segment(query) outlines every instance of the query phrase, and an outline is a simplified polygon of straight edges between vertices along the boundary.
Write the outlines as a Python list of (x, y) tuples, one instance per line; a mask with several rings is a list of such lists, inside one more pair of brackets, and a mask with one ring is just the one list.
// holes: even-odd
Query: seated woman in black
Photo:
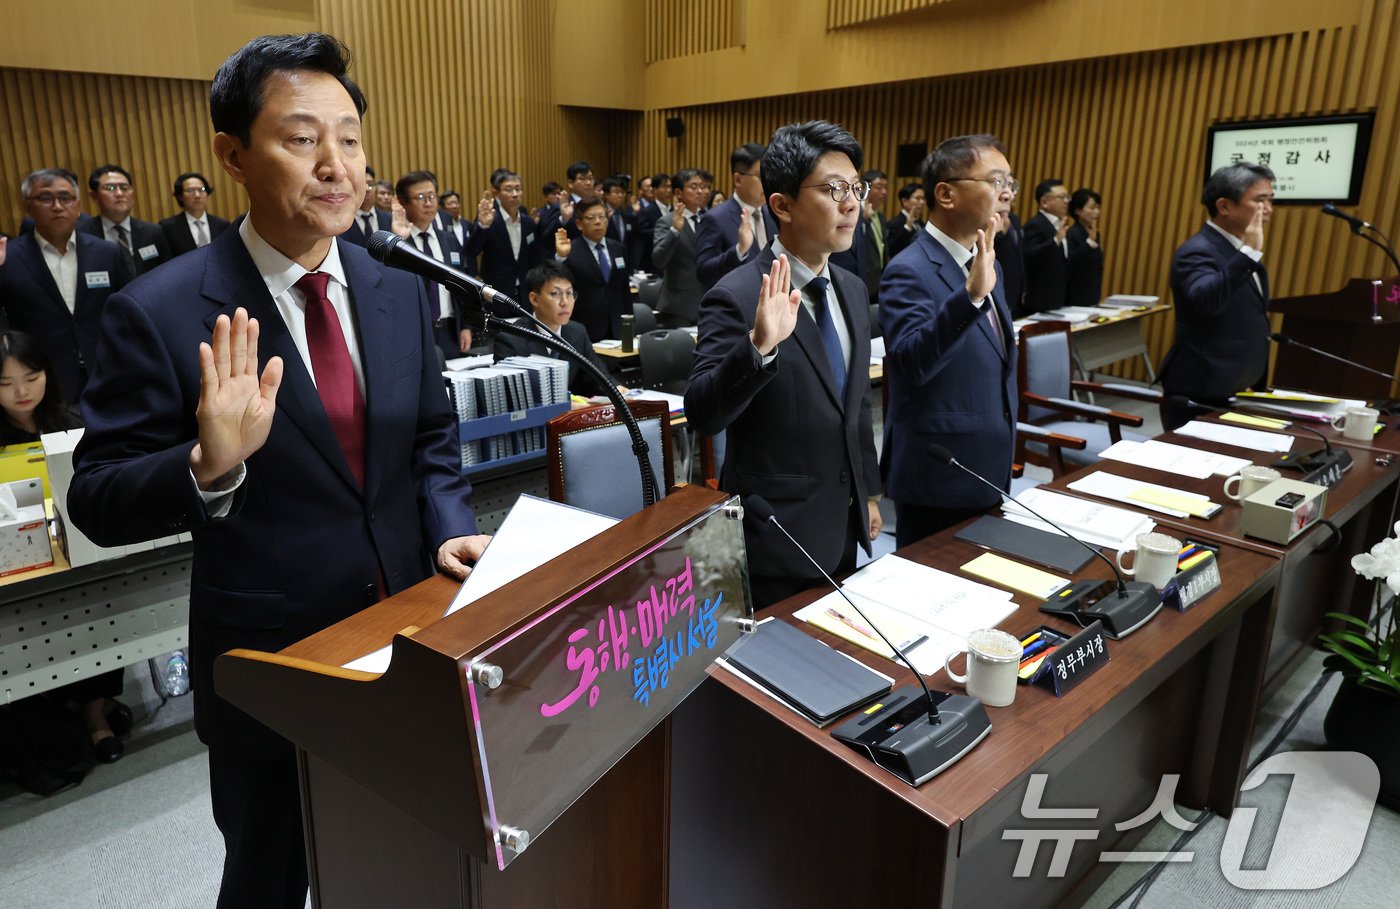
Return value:
[[(58, 383), (48, 384), (49, 361), (42, 349), (26, 334), (15, 331), (0, 332), (0, 445), (23, 444), (38, 441), (42, 433), (72, 429), (81, 425), (80, 419), (66, 406)], [(132, 714), (129, 708), (115, 699), (123, 692), (122, 670), (118, 669), (72, 683), (48, 693), (48, 697), (74, 706), (87, 726), (97, 759), (107, 764), (122, 758), (124, 751), (119, 735), (125, 735), (131, 728)]]

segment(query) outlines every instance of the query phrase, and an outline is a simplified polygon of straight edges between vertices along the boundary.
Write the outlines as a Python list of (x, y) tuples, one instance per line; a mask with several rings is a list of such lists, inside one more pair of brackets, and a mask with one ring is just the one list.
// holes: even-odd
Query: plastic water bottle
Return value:
[(189, 674), (187, 661), (183, 651), (177, 650), (170, 655), (167, 661), (164, 680), (165, 693), (169, 696), (174, 697), (186, 694), (189, 690)]

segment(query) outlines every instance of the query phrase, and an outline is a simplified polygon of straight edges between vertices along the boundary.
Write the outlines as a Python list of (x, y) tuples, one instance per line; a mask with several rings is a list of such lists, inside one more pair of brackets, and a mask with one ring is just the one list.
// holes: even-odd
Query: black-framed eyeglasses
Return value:
[(181, 189), (182, 194), (188, 195), (207, 194), (211, 191), (208, 186), (199, 186), (195, 187), (190, 187)]
[(833, 180), (815, 184), (805, 184), (801, 188), (827, 188), (835, 202), (839, 203), (844, 201), (853, 193), (858, 201), (864, 202), (868, 196), (872, 185), (867, 181), (857, 181), (853, 183), (842, 180)]
[(985, 183), (991, 186), (998, 194), (1004, 191), (1008, 191), (1014, 194), (1019, 191), (1020, 185), (1016, 179), (1011, 177), (998, 175), (993, 177), (974, 177), (968, 176), (947, 178), (944, 182), (972, 181)]
[(77, 197), (69, 193), (60, 193), (44, 192), (27, 197), (28, 201), (35, 202), (44, 206), (51, 206), (56, 203), (64, 207), (70, 206), (77, 202)]
[(131, 184), (127, 183), (107, 183), (100, 184), (99, 188), (110, 193), (126, 193), (131, 192), (133, 188)]

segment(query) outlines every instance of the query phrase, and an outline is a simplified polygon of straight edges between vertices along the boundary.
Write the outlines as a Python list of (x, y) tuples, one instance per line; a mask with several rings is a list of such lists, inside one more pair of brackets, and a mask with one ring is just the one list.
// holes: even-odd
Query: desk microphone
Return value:
[(980, 699), (946, 692), (932, 693), (917, 668), (791, 534), (780, 523), (771, 505), (760, 495), (744, 495), (742, 504), (762, 523), (768, 523), (778, 529), (877, 634), (914, 676), (923, 692), (921, 698), (909, 685), (891, 692), (886, 702), (833, 730), (833, 736), (870, 756), (875, 762), (913, 785), (920, 785), (960, 759), (991, 731), (991, 722)]
[(1281, 332), (1276, 332), (1269, 335), (1270, 339), (1279, 344), (1294, 346), (1352, 367), (1387, 379), (1393, 383), (1397, 381), (1397, 376), (1352, 360), (1347, 359), (1304, 343), (1300, 342)]
[(1341, 211), (1341, 210), (1331, 203), (1326, 203), (1320, 207), (1322, 213), (1342, 220), (1349, 224), (1353, 233), (1357, 233), (1364, 229), (1368, 229), (1374, 227), (1370, 223)]
[[(1371, 223), (1347, 214), (1337, 209), (1332, 203), (1326, 203), (1321, 208), (1322, 213), (1339, 219), (1349, 224), (1353, 234), (1380, 248), (1388, 257), (1400, 272), (1400, 261), (1386, 236), (1381, 230)], [(1379, 235), (1379, 240), (1362, 231), (1369, 231)]]
[(1334, 487), (1341, 482), (1343, 474), (1353, 466), (1354, 460), (1350, 452), (1344, 449), (1334, 449), (1326, 435), (1311, 427), (1295, 422), (1295, 428), (1314, 434), (1322, 441), (1324, 449), (1299, 453), (1287, 452), (1274, 462), (1275, 467), (1296, 469), (1303, 471), (1302, 481)]
[(1073, 583), (1048, 599), (1042, 607), (1042, 611), (1071, 618), (1084, 627), (1099, 619), (1110, 637), (1120, 639), (1143, 625), (1162, 608), (1162, 599), (1156, 587), (1147, 582), (1126, 582), (1117, 566), (1101, 551), (1011, 496), (1007, 492), (959, 462), (943, 445), (933, 444), (926, 449), (939, 463), (957, 468), (993, 490), (1003, 499), (1018, 508), (1023, 509), (1082, 546), (1107, 564), (1116, 581), (1085, 580)]

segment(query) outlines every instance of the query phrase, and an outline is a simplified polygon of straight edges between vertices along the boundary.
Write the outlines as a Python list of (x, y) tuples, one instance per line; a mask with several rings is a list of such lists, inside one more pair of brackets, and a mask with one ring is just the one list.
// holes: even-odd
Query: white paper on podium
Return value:
[(1123, 502), (1132, 506), (1159, 512), (1177, 518), (1189, 518), (1188, 512), (1133, 497), (1134, 492), (1145, 489), (1154, 490), (1165, 495), (1176, 496), (1205, 503), (1211, 503), (1209, 496), (1176, 488), (1120, 476), (1103, 471), (1096, 471), (1068, 484), (1068, 488), (1080, 492)]
[(1175, 430), (1179, 434), (1191, 436), (1251, 450), (1266, 452), (1289, 452), (1293, 444), (1294, 437), (1286, 434), (1228, 426), (1221, 424), (1194, 420)]
[(1229, 477), (1253, 462), (1249, 459), (1229, 456), (1155, 440), (1139, 442), (1123, 440), (1102, 451), (1099, 455), (1104, 458), (1199, 479), (1204, 479), (1213, 475)]
[(1138, 534), (1151, 532), (1156, 524), (1151, 518), (1138, 512), (1035, 487), (1022, 491), (1017, 497), (1017, 504), (1003, 502), (1002, 509), (1007, 519), (1056, 534), (1062, 533), (1058, 528), (1051, 526), (1020, 506), (1021, 502), (1065, 528), (1077, 537), (1094, 545), (1116, 551), (1132, 543)]
[[(616, 519), (522, 493), (443, 615), (448, 615), (509, 583), (618, 523)], [(343, 668), (378, 673), (386, 671), (389, 666), (392, 644), (346, 664)]]

